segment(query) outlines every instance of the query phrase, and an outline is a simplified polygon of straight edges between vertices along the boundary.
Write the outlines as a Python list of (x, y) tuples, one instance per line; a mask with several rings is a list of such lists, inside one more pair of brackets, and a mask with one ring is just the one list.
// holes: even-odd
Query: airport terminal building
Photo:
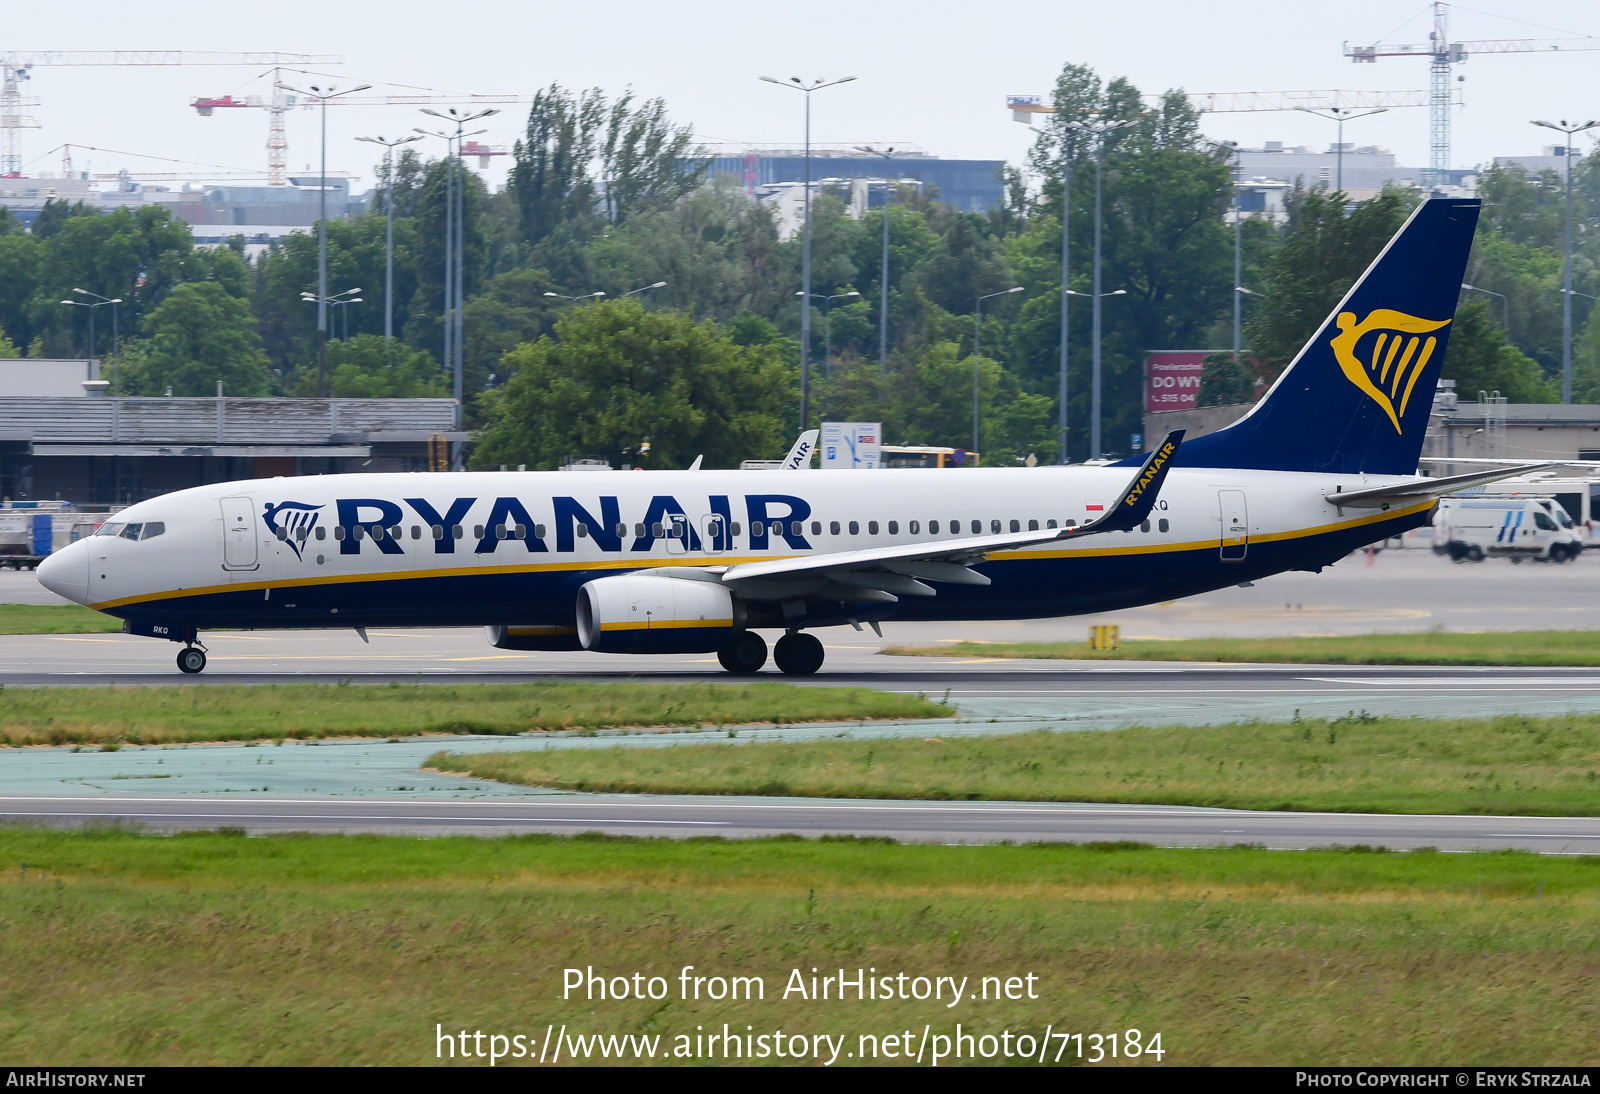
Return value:
[(123, 398), (104, 396), (96, 361), (49, 362), (27, 359), (0, 362), (0, 495), (11, 501), (61, 501), (96, 507), (129, 504), (167, 492), (210, 483), (277, 476), (426, 470), (429, 436), (463, 439), (465, 434), (454, 431), (455, 403), (449, 399)]

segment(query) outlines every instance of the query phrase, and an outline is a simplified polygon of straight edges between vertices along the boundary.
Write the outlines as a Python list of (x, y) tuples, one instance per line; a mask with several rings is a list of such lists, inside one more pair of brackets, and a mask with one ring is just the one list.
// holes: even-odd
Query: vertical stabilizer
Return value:
[(1478, 200), (1442, 199), (1424, 200), (1257, 405), (1243, 418), (1227, 428), (1184, 444), (1178, 466), (1345, 473), (1410, 474), (1415, 473), (1480, 208)]

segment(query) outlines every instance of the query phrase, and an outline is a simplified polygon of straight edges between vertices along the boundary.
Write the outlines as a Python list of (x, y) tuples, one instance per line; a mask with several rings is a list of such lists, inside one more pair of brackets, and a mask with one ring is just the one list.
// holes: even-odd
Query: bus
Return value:
[(880, 450), (880, 468), (937, 468), (978, 467), (981, 454), (953, 448), (930, 446), (905, 446), (883, 445)]

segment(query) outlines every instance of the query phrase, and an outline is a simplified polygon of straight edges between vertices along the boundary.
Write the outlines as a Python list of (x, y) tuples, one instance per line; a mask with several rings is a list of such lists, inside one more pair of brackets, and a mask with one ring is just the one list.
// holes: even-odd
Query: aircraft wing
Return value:
[(923, 581), (978, 585), (989, 585), (989, 578), (968, 568), (991, 553), (1115, 531), (1131, 531), (1149, 516), (1184, 433), (1176, 430), (1152, 451), (1110, 508), (1099, 518), (1082, 526), (962, 538), (734, 565), (721, 574), (721, 581), (750, 599), (783, 599), (814, 594), (844, 601), (897, 602), (899, 595), (935, 595), (937, 591)]
[(1526, 464), (1515, 467), (1437, 478), (1423, 478), (1361, 490), (1336, 492), (1324, 495), (1326, 500), (1336, 505), (1363, 508), (1380, 508), (1452, 493), (1465, 489), (1561, 465), (1558, 461)]

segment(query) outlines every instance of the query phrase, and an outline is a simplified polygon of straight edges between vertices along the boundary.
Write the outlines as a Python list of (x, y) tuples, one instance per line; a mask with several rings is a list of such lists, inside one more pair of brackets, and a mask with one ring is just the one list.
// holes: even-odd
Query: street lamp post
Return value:
[(1103, 174), (1106, 138), (1110, 133), (1136, 124), (1134, 119), (1097, 124), (1070, 123), (1069, 127), (1096, 137), (1095, 215), (1092, 308), (1091, 458), (1101, 455), (1101, 413), (1102, 391), (1101, 358), (1101, 299), (1106, 295), (1116, 295), (1102, 293), (1102, 242), (1103, 220), (1102, 212)]
[(584, 300), (594, 298), (604, 298), (607, 294), (603, 291), (598, 291), (591, 293), (578, 296), (569, 296), (551, 291), (543, 293), (543, 297), (564, 299), (575, 303)]
[(973, 415), (973, 433), (972, 452), (980, 453), (980, 422), (981, 306), (983, 301), (998, 296), (1022, 292), (1024, 287), (1017, 286), (1012, 288), (994, 293), (983, 295), (977, 298), (975, 310)]
[[(362, 298), (357, 295), (363, 291), (360, 287), (353, 287), (330, 297), (323, 298), (310, 292), (303, 291), (300, 295), (301, 301), (309, 303), (319, 303), (319, 308), (347, 306), (352, 303), (361, 302)], [(344, 340), (348, 341), (348, 311), (344, 315)]]
[(1566, 177), (1566, 207), (1563, 285), (1563, 365), (1562, 402), (1569, 405), (1572, 400), (1572, 201), (1571, 179), (1572, 135), (1596, 127), (1600, 122), (1592, 120), (1580, 125), (1572, 124), (1563, 119), (1558, 124), (1546, 121), (1533, 121), (1534, 125), (1559, 131), (1567, 137), (1565, 149)]
[(357, 137), (358, 141), (379, 144), (386, 149), (387, 196), (386, 201), (386, 263), (384, 335), (387, 342), (393, 338), (392, 324), (393, 282), (393, 262), (394, 180), (393, 151), (395, 147), (421, 140), (422, 136), (416, 135), (388, 141), (381, 135), (377, 137)]
[(1337, 122), (1336, 157), (1336, 191), (1343, 193), (1342, 178), (1342, 160), (1344, 144), (1342, 137), (1342, 130), (1344, 122), (1386, 112), (1387, 108), (1379, 108), (1357, 113), (1348, 108), (1334, 107), (1327, 112), (1300, 106), (1298, 110)]
[(1478, 292), (1500, 298), (1503, 306), (1503, 329), (1509, 329), (1509, 301), (1506, 295), (1464, 283), (1460, 286), (1464, 290)]
[[(826, 375), (831, 379), (831, 302), (835, 299), (855, 297), (860, 297), (860, 292), (852, 290), (848, 292), (824, 296), (820, 294), (809, 294), (813, 297), (825, 299), (825, 344), (824, 365)], [(800, 296), (805, 294), (798, 290), (795, 295)]]
[(367, 89), (372, 85), (361, 85), (340, 91), (333, 85), (325, 88), (312, 85), (308, 92), (285, 86), (285, 90), (307, 98), (316, 99), (321, 107), (321, 164), (319, 188), (319, 277), (317, 294), (319, 301), (317, 317), (318, 327), (318, 398), (326, 398), (327, 390), (326, 356), (327, 322), (326, 300), (327, 294), (326, 161), (326, 106), (330, 100)]
[(882, 151), (866, 146), (857, 146), (857, 150), (871, 155), (880, 156), (885, 159), (885, 190), (883, 216), (882, 256), (880, 274), (881, 299), (880, 308), (880, 372), (886, 372), (888, 316), (889, 223), (889, 207), (892, 190), (889, 169), (892, 163), (893, 147)]
[(1213, 142), (1212, 146), (1217, 149), (1230, 151), (1235, 159), (1235, 166), (1232, 204), (1234, 224), (1233, 360), (1236, 365), (1241, 351), (1242, 333), (1242, 253), (1241, 238), (1242, 208), (1240, 202), (1242, 175), (1241, 149), (1237, 142)]
[(798, 77), (793, 77), (787, 82), (763, 75), (760, 80), (780, 86), (795, 89), (805, 93), (805, 141), (803, 195), (804, 213), (802, 255), (802, 291), (805, 295), (801, 312), (801, 406), (800, 429), (805, 432), (809, 423), (810, 303), (810, 253), (811, 239), (809, 214), (810, 204), (810, 135), (811, 93), (820, 89), (853, 81), (857, 77), (849, 76), (829, 81), (820, 79), (807, 82)]
[(1069, 462), (1068, 438), (1068, 385), (1070, 280), (1070, 181), (1073, 147), (1071, 126), (1064, 126), (1062, 134), (1062, 230), (1063, 234), (1061, 270), (1062, 288), (1059, 362), (1058, 423), (1059, 444), (1057, 463), (1063, 466)]
[(109, 298), (81, 288), (73, 288), (72, 293), (93, 297), (101, 303), (89, 305), (91, 322), (90, 357), (94, 355), (93, 333), (94, 325), (94, 313), (92, 309), (106, 305), (113, 306), (113, 369), (112, 392), (113, 398), (118, 397), (119, 363), (120, 358), (118, 317), (121, 298)]
[(637, 288), (621, 295), (623, 299), (631, 296), (667, 286), (667, 282), (663, 281), (658, 282)]

